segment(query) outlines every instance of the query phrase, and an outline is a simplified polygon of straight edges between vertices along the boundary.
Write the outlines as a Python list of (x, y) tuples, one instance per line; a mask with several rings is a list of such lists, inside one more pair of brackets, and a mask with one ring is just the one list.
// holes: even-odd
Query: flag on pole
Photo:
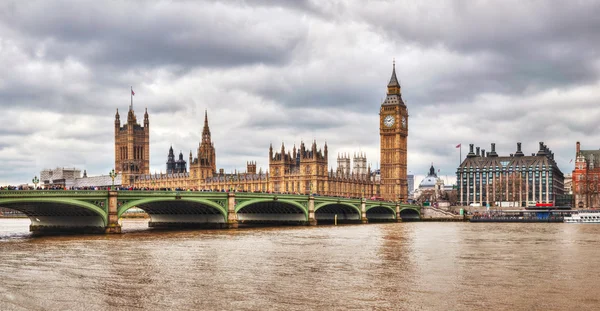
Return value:
[(460, 148), (461, 146), (461, 144), (459, 144), (455, 146), (457, 147), (455, 148)]
[(134, 97), (135, 93), (133, 90), (132, 91), (131, 89), (131, 93)]

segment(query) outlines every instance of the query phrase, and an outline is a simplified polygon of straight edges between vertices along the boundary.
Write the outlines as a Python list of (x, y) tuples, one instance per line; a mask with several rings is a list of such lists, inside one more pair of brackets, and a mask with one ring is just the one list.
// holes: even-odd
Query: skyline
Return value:
[(245, 170), (246, 161), (257, 161), (257, 166), (267, 170), (269, 142), (276, 150), (283, 140), (288, 148), (315, 139), (321, 148), (326, 140), (329, 148), (329, 166), (335, 168), (337, 153), (365, 152), (374, 170), (379, 162), (378, 112), (395, 58), (398, 77), (409, 112), (408, 169), (413, 175), (424, 176), (432, 161), (442, 176), (455, 177), (460, 143), (467, 152), (470, 142), (487, 150), (492, 142), (501, 156), (516, 152), (516, 142), (522, 142), (525, 155), (537, 151), (538, 141), (543, 141), (554, 151), (558, 165), (564, 174), (572, 172), (576, 141), (580, 141), (583, 149), (596, 149), (600, 131), (598, 100), (600, 93), (600, 40), (597, 3), (581, 2), (565, 8), (553, 6), (550, 1), (523, 4), (515, 1), (491, 4), (385, 2), (374, 2), (366, 7), (355, 1), (329, 3), (312, 1), (269, 2), (233, 2), (155, 3), (139, 2), (117, 3), (21, 3), (16, 1), (0, 3), (0, 65), (5, 69), (0, 80), (0, 106), (5, 112), (0, 118), (3, 128), (0, 132), (0, 184), (26, 184), (44, 168), (71, 167), (86, 169), (89, 175), (108, 174), (114, 160), (113, 121), (116, 108), (122, 113), (129, 107), (130, 85), (135, 92), (133, 105), (139, 118), (146, 106), (150, 115), (150, 172), (164, 170), (169, 146), (186, 155), (200, 143), (204, 110), (207, 109), (218, 159), (217, 168)]

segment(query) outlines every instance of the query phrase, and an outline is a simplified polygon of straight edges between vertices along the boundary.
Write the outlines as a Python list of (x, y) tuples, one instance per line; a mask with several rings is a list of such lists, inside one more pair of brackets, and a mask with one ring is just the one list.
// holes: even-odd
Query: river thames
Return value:
[(122, 235), (34, 236), (28, 232), (29, 219), (0, 219), (0, 310), (319, 310), (588, 310), (600, 308), (600, 299), (597, 290), (600, 272), (600, 225), (542, 224), (398, 223), (336, 226), (253, 228), (233, 230), (158, 231), (146, 229), (146, 222), (141, 220), (124, 220)]

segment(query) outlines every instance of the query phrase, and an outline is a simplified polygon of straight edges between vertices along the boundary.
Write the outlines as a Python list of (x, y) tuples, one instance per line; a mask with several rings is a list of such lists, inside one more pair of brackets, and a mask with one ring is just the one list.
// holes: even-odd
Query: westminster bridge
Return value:
[(270, 193), (167, 191), (100, 191), (54, 190), (14, 191), (0, 191), (0, 207), (16, 210), (26, 214), (31, 221), (30, 232), (61, 232), (68, 231), (98, 233), (121, 233), (121, 227), (118, 220), (129, 209), (134, 207), (144, 210), (150, 217), (149, 226), (160, 228), (184, 227), (225, 228), (237, 228), (238, 224), (295, 225), (315, 225), (319, 223), (333, 223), (335, 218), (338, 223), (360, 223), (411, 220), (419, 220), (421, 211), (418, 206), (379, 201), (309, 195), (277, 194)]

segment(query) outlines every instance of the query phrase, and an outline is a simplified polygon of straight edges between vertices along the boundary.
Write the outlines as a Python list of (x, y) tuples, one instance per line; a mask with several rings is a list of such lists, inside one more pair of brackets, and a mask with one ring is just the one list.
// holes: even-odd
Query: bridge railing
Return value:
[(108, 195), (108, 191), (102, 190), (0, 190), (0, 197), (32, 197), (43, 196), (50, 197), (54, 196), (58, 197), (71, 196), (83, 197), (87, 196), (92, 197), (97, 197), (104, 196)]

